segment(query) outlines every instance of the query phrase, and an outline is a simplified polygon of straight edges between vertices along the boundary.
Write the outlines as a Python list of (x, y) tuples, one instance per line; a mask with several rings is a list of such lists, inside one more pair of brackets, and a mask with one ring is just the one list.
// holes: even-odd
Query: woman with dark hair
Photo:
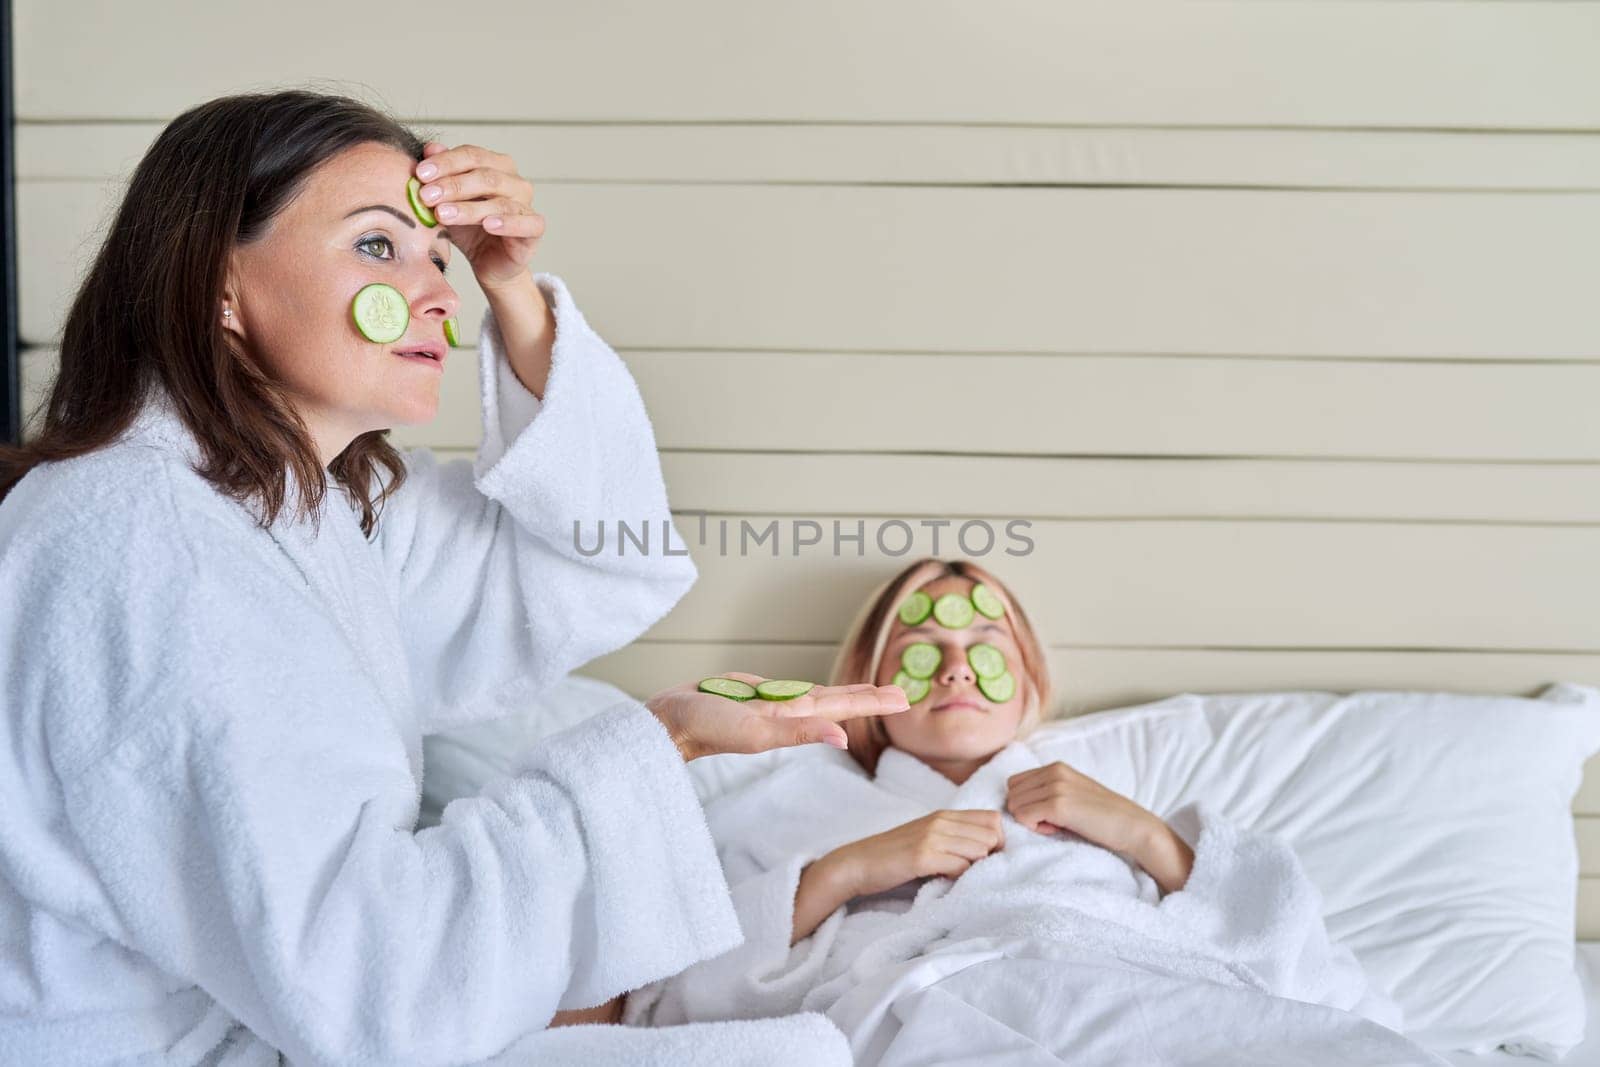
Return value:
[[(737, 945), (741, 933), (683, 761), (845, 737), (839, 721), (905, 708), (897, 686), (820, 687), (790, 703), (729, 701), (685, 685), (607, 710), (527, 754), (518, 773), (448, 807), (439, 827), (417, 830), (422, 735), (510, 711), (566, 672), (631, 640), (671, 609), (697, 576), (671, 520), (649, 420), (625, 364), (589, 327), (560, 278), (527, 270), (544, 223), (511, 159), (476, 146), (426, 143), (385, 115), (346, 97), (289, 91), (219, 98), (178, 116), (149, 148), (63, 326), (60, 367), (37, 438), (0, 454), (0, 672), (6, 693), (0, 769), (0, 1062), (29, 1064), (107, 1062), (448, 1064), (504, 1055), (661, 1057), (672, 1046), (723, 1059), (722, 1046), (761, 1047), (751, 1029), (681, 1035), (603, 1025), (542, 1032), (552, 1024), (615, 1018), (619, 995)], [(394, 449), (386, 428), (432, 418), (457, 297), (444, 274), (454, 248), (464, 255), (489, 302), (478, 340), (485, 439), (474, 462)], [(655, 552), (577, 551), (576, 526), (622, 520), (656, 531)], [(843, 1052), (837, 1033), (817, 1017), (790, 1021), (759, 1059)], [(403, 300), (378, 338), (352, 309), (355, 295), (380, 282)]]

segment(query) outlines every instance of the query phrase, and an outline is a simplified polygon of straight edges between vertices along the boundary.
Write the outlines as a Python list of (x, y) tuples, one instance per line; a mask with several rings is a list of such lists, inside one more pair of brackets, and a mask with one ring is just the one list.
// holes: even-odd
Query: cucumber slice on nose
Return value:
[(899, 607), (898, 614), (900, 621), (907, 626), (914, 626), (925, 620), (931, 613), (933, 605), (932, 598), (925, 592), (918, 590), (911, 594)]
[(407, 186), (407, 197), (414, 212), (423, 225), (430, 228), (437, 227), (437, 219), (433, 211), (421, 200), (420, 193), (422, 183), (417, 177), (413, 176), (408, 179)]
[(967, 649), (967, 659), (979, 679), (996, 678), (1007, 672), (1004, 654), (995, 646), (985, 643), (977, 643)]
[(967, 596), (950, 593), (942, 596), (934, 603), (932, 613), (934, 617), (942, 626), (952, 629), (960, 629), (969, 625), (973, 620), (975, 612), (971, 601)]
[(986, 698), (995, 703), (1004, 703), (1010, 700), (1015, 695), (1016, 685), (1014, 676), (1007, 671), (991, 678), (978, 678), (978, 686)]
[(1004, 606), (998, 595), (982, 583), (974, 584), (971, 594), (971, 600), (977, 611), (990, 619), (1000, 619), (1004, 613)]
[(757, 689), (742, 681), (721, 677), (710, 677), (700, 681), (697, 687), (699, 691), (739, 701), (748, 700), (756, 696)]
[(910, 676), (917, 679), (929, 679), (934, 674), (942, 658), (942, 654), (939, 648), (931, 643), (919, 642), (906, 647), (902, 653), (902, 669)]
[(409, 323), (409, 308), (405, 297), (394, 287), (384, 283), (372, 283), (359, 290), (352, 302), (352, 313), (355, 324), (365, 338), (376, 343), (386, 344), (397, 340), (404, 335)]
[(754, 688), (757, 694), (761, 699), (778, 701), (794, 699), (807, 693), (814, 687), (814, 683), (805, 681), (780, 679), (763, 681)]
[(892, 678), (892, 684), (899, 686), (906, 694), (908, 703), (914, 704), (926, 698), (930, 692), (931, 686), (928, 680), (914, 677), (901, 670)]
[(452, 317), (452, 319), (446, 319), (443, 324), (443, 333), (447, 344), (452, 347), (457, 347), (459, 344), (459, 337), (455, 321)]

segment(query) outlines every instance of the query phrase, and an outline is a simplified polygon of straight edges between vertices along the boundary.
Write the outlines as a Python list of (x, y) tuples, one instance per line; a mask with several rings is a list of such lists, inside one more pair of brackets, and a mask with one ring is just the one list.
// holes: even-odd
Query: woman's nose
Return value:
[(459, 309), (460, 299), (443, 274), (430, 264), (429, 269), (433, 276), (424, 280), (413, 298), (412, 313), (414, 317), (433, 318), (441, 320), (454, 317)]

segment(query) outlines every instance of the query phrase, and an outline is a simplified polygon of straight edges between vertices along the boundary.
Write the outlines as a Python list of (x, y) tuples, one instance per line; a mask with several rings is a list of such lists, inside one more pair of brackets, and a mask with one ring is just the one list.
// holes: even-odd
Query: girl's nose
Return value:
[(945, 648), (939, 675), (939, 682), (947, 687), (962, 682), (973, 684), (977, 679), (966, 658), (965, 649), (953, 645)]

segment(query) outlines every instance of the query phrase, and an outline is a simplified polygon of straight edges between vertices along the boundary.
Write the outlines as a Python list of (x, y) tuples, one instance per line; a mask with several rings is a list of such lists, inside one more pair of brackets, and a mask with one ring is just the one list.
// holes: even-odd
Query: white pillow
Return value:
[(1413, 692), (1181, 695), (1151, 704), (1048, 723), (1028, 739), (1044, 758), (1064, 761), (1161, 815), (1202, 797), (1245, 825), (1280, 835), (1292, 845), (1324, 897), (1327, 925), (1404, 1008), (1407, 1035), (1436, 1050), (1507, 1050), (1556, 1060), (1584, 1038), (1585, 1008), (1574, 964), (1575, 894), (1579, 869), (1570, 807), (1586, 761), (1600, 746), (1600, 690), (1563, 684), (1549, 688), (1537, 699)]

